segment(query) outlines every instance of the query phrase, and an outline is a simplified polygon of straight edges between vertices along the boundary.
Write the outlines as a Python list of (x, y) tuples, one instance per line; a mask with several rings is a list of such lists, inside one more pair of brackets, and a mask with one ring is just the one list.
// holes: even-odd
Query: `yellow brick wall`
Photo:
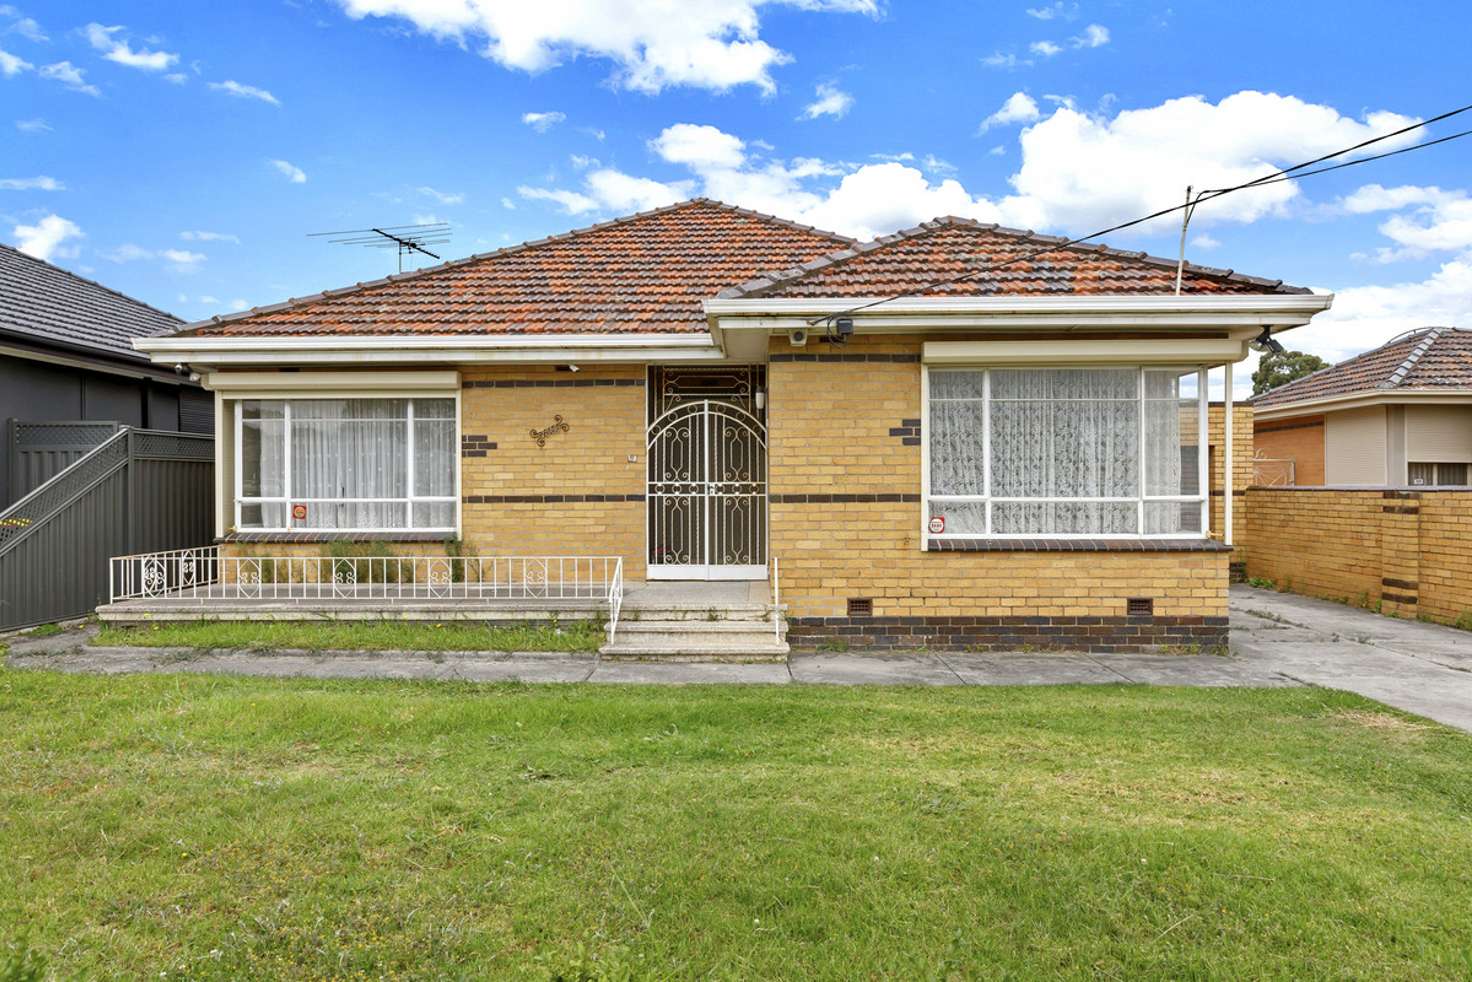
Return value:
[[(781, 595), (793, 617), (843, 616), (847, 597), (872, 597), (875, 616), (1122, 616), (1127, 597), (1154, 597), (1157, 616), (1219, 617), (1226, 615), (1227, 553), (1031, 552), (921, 552), (921, 448), (889, 432), (920, 416), (920, 337), (856, 338), (841, 349), (815, 344), (794, 350), (782, 338), (773, 341), (768, 372), (771, 463), (771, 547), (781, 564)], [(884, 495), (901, 501), (794, 502), (786, 496), (814, 494)], [(812, 355), (845, 360), (805, 360)]]
[(1380, 604), (1383, 613), (1453, 622), (1472, 612), (1472, 492), (1254, 488), (1250, 490), (1248, 575), (1263, 578), (1291, 591), (1353, 603)]
[[(260, 576), (267, 582), (330, 582), (333, 576), (333, 564), (326, 560), (333, 555), (330, 543), (260, 543), (238, 542), (222, 544), (220, 550), (221, 559), (247, 560), (254, 558), (261, 560)], [(398, 543), (380, 543), (373, 550), (374, 556), (403, 557), (441, 557), (447, 555), (446, 546), (443, 542), (402, 542)], [(411, 578), (426, 580), (429, 573), (426, 563), (390, 563), (406, 582)], [(244, 564), (230, 561), (219, 572), (224, 582), (235, 582)], [(376, 582), (385, 578), (385, 567), (374, 563), (372, 576)]]
[[(463, 496), (643, 496), (645, 489), (646, 370), (642, 365), (584, 366), (578, 373), (560, 372), (549, 366), (466, 369), (462, 374), (461, 439), (483, 436), (496, 446), (481, 457), (461, 456)], [(462, 522), (465, 555), (613, 555), (625, 557), (625, 578), (638, 580), (644, 577), (644, 501), (554, 501), (463, 503)], [(552, 425), (555, 415), (561, 415), (570, 429), (549, 435), (541, 448), (529, 434)], [(558, 382), (558, 386), (483, 387), (476, 384), (500, 381)], [(588, 383), (616, 380), (640, 384), (596, 385)]]

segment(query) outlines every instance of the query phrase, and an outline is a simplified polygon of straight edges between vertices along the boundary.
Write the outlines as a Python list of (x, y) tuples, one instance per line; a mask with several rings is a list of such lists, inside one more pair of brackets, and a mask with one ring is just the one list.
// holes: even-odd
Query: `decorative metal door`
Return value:
[(758, 418), (740, 407), (720, 401), (703, 400), (679, 404), (656, 418), (648, 429), (648, 505), (649, 579), (765, 579), (766, 573), (767, 506), (765, 429)]

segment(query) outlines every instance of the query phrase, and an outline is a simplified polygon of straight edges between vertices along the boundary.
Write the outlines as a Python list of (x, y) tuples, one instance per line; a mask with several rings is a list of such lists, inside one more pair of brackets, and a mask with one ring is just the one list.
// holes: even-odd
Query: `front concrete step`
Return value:
[(684, 622), (717, 622), (772, 623), (772, 606), (760, 603), (711, 605), (694, 603), (686, 604), (667, 602), (640, 604), (626, 602), (622, 608), (619, 621), (621, 630), (624, 623), (661, 622), (679, 621)]
[(788, 652), (785, 620), (775, 630), (769, 616), (766, 620), (726, 619), (706, 620), (694, 619), (620, 620), (614, 644), (603, 646), (599, 653), (607, 657), (765, 661), (785, 659)]

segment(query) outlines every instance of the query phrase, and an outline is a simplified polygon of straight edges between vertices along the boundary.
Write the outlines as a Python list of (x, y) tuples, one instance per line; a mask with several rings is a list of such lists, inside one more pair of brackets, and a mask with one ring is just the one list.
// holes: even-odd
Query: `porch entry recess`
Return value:
[(733, 580), (764, 580), (767, 575), (767, 449), (761, 397), (762, 369), (758, 366), (713, 370), (653, 369), (647, 438), (647, 523), (648, 579)]

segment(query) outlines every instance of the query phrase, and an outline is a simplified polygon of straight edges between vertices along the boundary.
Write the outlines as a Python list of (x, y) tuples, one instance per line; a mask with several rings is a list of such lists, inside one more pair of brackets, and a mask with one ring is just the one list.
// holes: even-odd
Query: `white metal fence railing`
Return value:
[(225, 556), (217, 545), (208, 547), (114, 557), (109, 566), (109, 595), (112, 603), (144, 599), (207, 603), (211, 601), (356, 601), (389, 605), (430, 600), (520, 601), (550, 604), (588, 600), (609, 606), (609, 636), (612, 641), (623, 599), (622, 557), (590, 556), (270, 556)]

